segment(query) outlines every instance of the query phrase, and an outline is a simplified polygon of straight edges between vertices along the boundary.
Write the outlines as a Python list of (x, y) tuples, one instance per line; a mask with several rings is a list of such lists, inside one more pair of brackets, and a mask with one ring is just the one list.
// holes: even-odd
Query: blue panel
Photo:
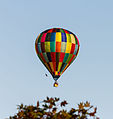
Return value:
[(65, 63), (62, 68), (61, 71), (62, 72), (66, 66), (68, 64), (66, 63)]
[(51, 35), (50, 42), (55, 41), (56, 35), (56, 33), (51, 33)]
[(41, 43), (38, 43), (38, 49), (39, 53), (42, 53), (41, 48)]
[(67, 42), (67, 38), (65, 33), (61, 33), (62, 38), (62, 42)]

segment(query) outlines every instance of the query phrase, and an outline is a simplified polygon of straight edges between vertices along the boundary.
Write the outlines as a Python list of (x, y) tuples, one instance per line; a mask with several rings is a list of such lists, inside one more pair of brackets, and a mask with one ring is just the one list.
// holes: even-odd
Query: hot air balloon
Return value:
[(51, 74), (54, 80), (55, 80), (54, 87), (57, 87), (58, 85), (57, 81), (58, 79), (63, 73), (70, 65), (74, 60), (77, 56), (79, 51), (80, 44), (79, 46), (79, 41), (76, 35), (73, 33), (65, 29), (61, 28), (54, 28), (46, 30), (39, 34), (37, 38), (36, 37), (35, 46), (36, 52), (38, 56), (41, 61), (45, 66)]

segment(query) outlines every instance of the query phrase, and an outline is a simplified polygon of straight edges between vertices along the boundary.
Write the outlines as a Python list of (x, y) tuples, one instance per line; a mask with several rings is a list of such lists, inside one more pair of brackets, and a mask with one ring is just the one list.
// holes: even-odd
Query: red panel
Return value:
[(52, 62), (56, 62), (56, 53), (55, 52), (51, 52), (51, 56)]
[(72, 43), (71, 52), (69, 53), (73, 54), (75, 49), (75, 44)]
[(67, 30), (63, 29), (65, 32), (66, 33), (70, 34), (69, 33)]
[(63, 61), (65, 54), (66, 53), (62, 53), (61, 51), (60, 56), (59, 62), (63, 62)]
[(46, 33), (52, 33), (53, 31), (53, 29), (51, 29)]
[(54, 73), (56, 70), (56, 62), (53, 62)]
[(42, 53), (45, 52), (45, 43), (43, 42), (41, 42), (41, 47)]
[(56, 27), (55, 29), (54, 27), (52, 32), (56, 32)]
[(58, 72), (59, 77), (60, 76), (60, 72)]
[(43, 34), (41, 38), (41, 42), (45, 42), (45, 40), (47, 33), (43, 33)]

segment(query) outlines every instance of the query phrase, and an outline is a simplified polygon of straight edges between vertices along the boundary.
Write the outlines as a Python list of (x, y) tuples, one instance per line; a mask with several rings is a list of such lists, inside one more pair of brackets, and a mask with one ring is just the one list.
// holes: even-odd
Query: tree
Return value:
[(9, 119), (89, 119), (93, 118), (94, 119), (99, 119), (96, 115), (97, 109), (98, 108), (94, 107), (87, 101), (85, 103), (81, 102), (78, 105), (76, 109), (74, 108), (72, 108), (68, 111), (64, 109), (67, 104), (68, 104), (66, 100), (65, 100), (61, 102), (60, 103), (60, 99), (55, 97), (56, 98), (51, 98), (47, 97), (45, 101), (44, 99), (40, 104), (38, 100), (36, 106), (30, 105), (29, 106), (25, 105), (22, 104), (17, 106), (18, 113), (13, 116), (9, 117)]

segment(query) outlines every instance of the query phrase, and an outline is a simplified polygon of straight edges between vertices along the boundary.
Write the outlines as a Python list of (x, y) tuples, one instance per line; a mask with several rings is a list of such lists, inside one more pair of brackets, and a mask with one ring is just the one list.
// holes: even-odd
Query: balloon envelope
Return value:
[(79, 42), (77, 37), (76, 36), (76, 35), (69, 31), (62, 28), (53, 28), (45, 31), (40, 34), (39, 35), (36, 40), (35, 45), (36, 52), (39, 58), (45, 66), (49, 71), (53, 77), (56, 82), (58, 79), (62, 74), (70, 65), (74, 60), (77, 57), (79, 49)]

